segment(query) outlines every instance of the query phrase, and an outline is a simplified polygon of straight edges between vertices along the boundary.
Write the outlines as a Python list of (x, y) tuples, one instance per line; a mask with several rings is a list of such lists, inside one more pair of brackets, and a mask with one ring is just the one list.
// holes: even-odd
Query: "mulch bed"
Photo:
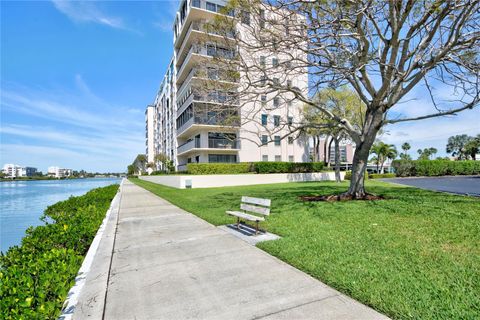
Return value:
[(386, 198), (385, 197), (377, 195), (370, 194), (366, 194), (365, 197), (359, 198), (353, 198), (352, 196), (348, 195), (341, 194), (339, 195), (330, 195), (308, 196), (299, 196), (299, 199), (306, 202), (326, 201), (329, 202), (343, 201), (360, 200), (365, 200), (369, 201), (374, 200), (383, 200)]

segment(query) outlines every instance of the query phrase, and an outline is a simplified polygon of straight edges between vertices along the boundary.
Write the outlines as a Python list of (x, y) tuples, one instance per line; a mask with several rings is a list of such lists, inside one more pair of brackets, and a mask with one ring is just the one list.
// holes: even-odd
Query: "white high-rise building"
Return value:
[[(224, 0), (183, 0), (177, 13), (174, 25), (173, 56), (153, 104), (148, 106), (146, 112), (146, 150), (148, 162), (153, 161), (155, 155), (161, 153), (173, 161), (178, 170), (185, 170), (188, 163), (276, 161), (304, 162), (309, 160), (309, 153), (306, 139), (289, 136), (288, 125), (299, 122), (300, 114), (303, 104), (290, 96), (280, 98), (276, 92), (266, 92), (250, 102), (240, 101), (239, 94), (242, 89), (244, 73), (237, 78), (224, 71), (215, 58), (230, 59), (237, 54), (246, 55), (251, 54), (244, 48), (234, 48), (233, 39), (215, 34), (205, 28), (205, 24), (216, 18), (226, 3)], [(286, 65), (286, 57), (278, 56), (271, 52), (258, 52), (251, 56), (261, 61), (275, 79), (277, 73), (286, 78), (279, 66)], [(281, 80), (306, 92), (308, 88), (308, 76), (306, 71)], [(228, 92), (223, 91), (216, 86), (211, 86), (212, 82), (229, 84)], [(241, 19), (236, 26), (238, 32), (246, 32), (241, 24), (249, 23), (250, 19)], [(225, 124), (225, 119), (236, 119)]]

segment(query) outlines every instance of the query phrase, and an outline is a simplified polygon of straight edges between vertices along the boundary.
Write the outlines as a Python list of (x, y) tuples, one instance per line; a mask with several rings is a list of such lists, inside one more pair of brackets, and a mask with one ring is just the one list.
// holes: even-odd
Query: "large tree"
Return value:
[[(316, 104), (321, 105), (337, 116), (347, 119), (353, 126), (362, 127), (365, 106), (356, 93), (344, 87), (337, 90), (330, 88), (326, 88), (318, 92), (314, 100)], [(340, 142), (346, 139), (350, 139), (346, 130), (341, 126), (339, 126), (337, 122), (333, 121), (322, 112), (308, 104), (304, 106), (304, 122), (311, 124), (307, 126), (307, 133), (313, 131), (331, 137), (334, 146), (335, 154), (334, 162), (335, 164), (335, 173), (336, 181), (340, 183)], [(330, 154), (331, 144), (326, 151)], [(324, 144), (327, 145), (327, 140)]]
[[(225, 69), (238, 71), (242, 79), (240, 95), (234, 97), (242, 103), (256, 101), (267, 92), (288, 101), (294, 99), (317, 109), (345, 130), (356, 144), (350, 186), (345, 196), (353, 198), (363, 198), (366, 194), (364, 186), (364, 174), (371, 148), (379, 132), (385, 125), (451, 115), (476, 107), (479, 102), (479, 71), (480, 17), (478, 1), (468, 0), (449, 1), (439, 0), (394, 0), (386, 1), (364, 0), (313, 1), (301, 0), (232, 0), (225, 9), (226, 15), (214, 22), (215, 33), (224, 34), (227, 39), (233, 37), (240, 53), (229, 57)], [(347, 85), (354, 90), (366, 106), (362, 126), (357, 128), (347, 119), (337, 116), (314, 100), (315, 93), (326, 87), (336, 87)], [(404, 116), (397, 108), (400, 102), (406, 101), (422, 87), (425, 95), (430, 97), (433, 105), (432, 110), (418, 116), (418, 112), (404, 112), (415, 116)], [(293, 77), (302, 77), (307, 72), (309, 76), (308, 90), (304, 90), (288, 81)], [(265, 66), (265, 52), (273, 52), (278, 59), (272, 66)], [(312, 124), (299, 123), (291, 127), (292, 132)], [(230, 32), (241, 21), (241, 32)], [(412, 109), (419, 105), (410, 104)], [(243, 115), (248, 115), (242, 108)]]
[(468, 142), (470, 141), (470, 137), (465, 134), (461, 134), (463, 135), (457, 135), (449, 137), (446, 147), (446, 152), (452, 154), (452, 156), (457, 158), (458, 160), (462, 160), (467, 159), (467, 155), (465, 147)]

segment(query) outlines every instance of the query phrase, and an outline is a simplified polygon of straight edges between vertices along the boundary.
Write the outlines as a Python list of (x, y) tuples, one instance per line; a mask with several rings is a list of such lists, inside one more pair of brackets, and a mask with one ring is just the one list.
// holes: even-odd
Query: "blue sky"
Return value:
[[(152, 102), (172, 53), (172, 38), (171, 27), (175, 11), (178, 5), (177, 1), (132, 2), (120, 1), (97, 2), (23, 1), (1, 1), (1, 132), (0, 162), (34, 166), (45, 172), (47, 167), (51, 165), (102, 172), (111, 171), (123, 171), (138, 153), (143, 153), (145, 149), (144, 111), (146, 105)], [(412, 146), (411, 154), (416, 155), (417, 148), (436, 147), (441, 156), (445, 155), (445, 144), (450, 135), (465, 133), (471, 135), (479, 134), (480, 113), (478, 108), (456, 116), (395, 125), (387, 128), (382, 140), (399, 146), (407, 140)], [(418, 90), (412, 94), (412, 99), (395, 109), (404, 115), (409, 116), (423, 113), (433, 109), (424, 90)]]
[(1, 1), (1, 163), (14, 163), (36, 167), (45, 172), (48, 166), (53, 165), (92, 171), (123, 171), (136, 155), (145, 151), (144, 112), (145, 106), (152, 102), (172, 53), (172, 41), (171, 26), (178, 1), (132, 2), (48, 2)]

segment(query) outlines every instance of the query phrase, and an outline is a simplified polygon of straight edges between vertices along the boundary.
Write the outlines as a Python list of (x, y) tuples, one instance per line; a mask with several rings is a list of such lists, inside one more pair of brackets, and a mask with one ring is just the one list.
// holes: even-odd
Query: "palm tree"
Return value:
[(412, 149), (411, 148), (410, 144), (408, 142), (404, 142), (406, 143), (403, 143), (401, 147), (404, 152), (405, 156), (407, 154), (408, 150)]
[(383, 168), (384, 164), (387, 159), (394, 159), (397, 155), (397, 151), (394, 145), (390, 144), (387, 144), (381, 141), (379, 141), (372, 146), (371, 153), (376, 155), (377, 172), (379, 173), (383, 173)]

